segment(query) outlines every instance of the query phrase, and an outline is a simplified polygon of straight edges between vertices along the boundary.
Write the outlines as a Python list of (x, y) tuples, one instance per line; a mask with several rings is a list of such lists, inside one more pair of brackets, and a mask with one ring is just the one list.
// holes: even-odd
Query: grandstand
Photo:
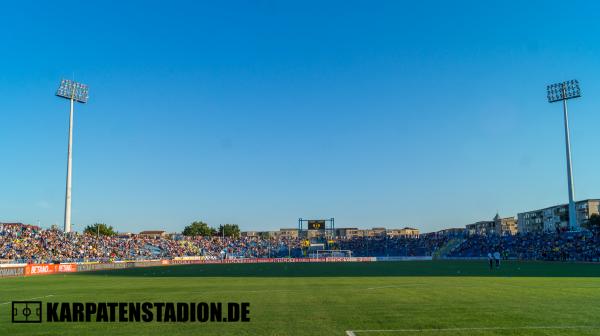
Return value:
[(282, 237), (274, 238), (246, 237), (184, 237), (176, 239), (161, 235), (138, 235), (109, 237), (74, 233), (64, 233), (58, 230), (41, 228), (18, 223), (0, 224), (0, 259), (34, 263), (129, 260), (188, 257), (210, 257), (220, 259), (261, 258), (302, 258), (327, 255), (332, 256), (377, 257), (485, 258), (489, 252), (499, 251), (505, 259), (564, 261), (598, 261), (600, 257), (600, 237), (596, 231), (517, 234), (513, 235), (471, 235), (462, 237), (441, 235), (422, 235), (418, 237), (389, 237), (385, 236), (323, 239), (318, 237), (311, 239)]

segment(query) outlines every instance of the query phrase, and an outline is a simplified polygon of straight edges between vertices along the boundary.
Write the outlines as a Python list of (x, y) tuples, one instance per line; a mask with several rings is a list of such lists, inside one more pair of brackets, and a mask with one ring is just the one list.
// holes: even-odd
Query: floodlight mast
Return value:
[(74, 102), (86, 103), (88, 99), (88, 86), (69, 80), (62, 79), (60, 86), (56, 93), (56, 96), (70, 100), (69, 134), (68, 145), (67, 173), (65, 203), (64, 228), (64, 232), (71, 232), (71, 202), (72, 168), (72, 149), (73, 127)]
[(573, 230), (578, 231), (580, 228), (577, 222), (576, 213), (573, 176), (572, 171), (571, 151), (567, 101), (568, 99), (577, 98), (581, 96), (579, 84), (578, 80), (571, 80), (560, 83), (552, 84), (547, 87), (548, 99), (550, 103), (561, 101), (563, 102), (565, 136), (566, 152), (567, 174), (568, 186), (569, 206), (569, 230)]

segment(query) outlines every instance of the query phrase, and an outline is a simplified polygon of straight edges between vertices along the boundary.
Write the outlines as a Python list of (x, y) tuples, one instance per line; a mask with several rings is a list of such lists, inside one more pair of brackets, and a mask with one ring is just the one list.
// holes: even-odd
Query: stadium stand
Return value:
[(532, 233), (500, 236), (496, 235), (478, 235), (470, 236), (448, 254), (449, 257), (460, 257), (475, 258), (487, 256), (487, 252), (498, 251), (506, 258), (525, 260), (570, 261), (598, 261), (600, 256), (600, 234), (589, 231), (576, 232), (540, 233)]
[[(0, 224), (0, 259), (26, 263), (96, 261), (138, 260), (195, 256), (203, 256), (218, 259), (304, 257), (309, 256), (302, 239), (285, 237), (276, 238), (242, 237), (238, 238), (218, 237), (186, 237), (179, 239), (157, 236), (138, 235), (113, 237), (73, 233), (66, 234), (60, 231), (13, 223), (14, 224)], [(329, 249), (348, 250), (356, 257), (403, 257), (432, 256), (444, 258), (483, 258), (490, 252), (498, 251), (506, 258), (525, 260), (549, 260), (598, 261), (600, 257), (600, 235), (589, 231), (536, 234), (524, 234), (500, 236), (496, 235), (474, 235), (461, 238), (436, 235), (423, 235), (419, 237), (363, 237), (347, 239), (337, 239), (330, 244)]]

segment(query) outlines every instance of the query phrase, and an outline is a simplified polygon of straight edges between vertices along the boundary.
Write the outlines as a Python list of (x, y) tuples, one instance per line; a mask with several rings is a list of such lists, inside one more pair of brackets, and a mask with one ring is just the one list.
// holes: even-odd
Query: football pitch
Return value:
[[(500, 269), (490, 271), (485, 261), (429, 261), (422, 262), (231, 264), (223, 265), (186, 265), (0, 279), (0, 335), (9, 335), (263, 335), (402, 336), (426, 335), (437, 336), (460, 335), (600, 335), (600, 264), (523, 262), (504, 262)], [(250, 322), (221, 323), (217, 322), (119, 322), (61, 322), (26, 324), (11, 323), (11, 300), (34, 300), (51, 302), (250, 302)]]

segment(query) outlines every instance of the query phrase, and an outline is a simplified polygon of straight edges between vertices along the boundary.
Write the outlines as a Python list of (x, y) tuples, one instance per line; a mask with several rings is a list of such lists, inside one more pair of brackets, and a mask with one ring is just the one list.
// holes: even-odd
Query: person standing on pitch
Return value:
[(500, 257), (501, 257), (499, 252), (497, 250), (493, 255), (495, 260), (496, 268), (499, 268), (500, 266)]
[(493, 257), (491, 252), (488, 252), (488, 257), (489, 269), (492, 270), (493, 268)]

